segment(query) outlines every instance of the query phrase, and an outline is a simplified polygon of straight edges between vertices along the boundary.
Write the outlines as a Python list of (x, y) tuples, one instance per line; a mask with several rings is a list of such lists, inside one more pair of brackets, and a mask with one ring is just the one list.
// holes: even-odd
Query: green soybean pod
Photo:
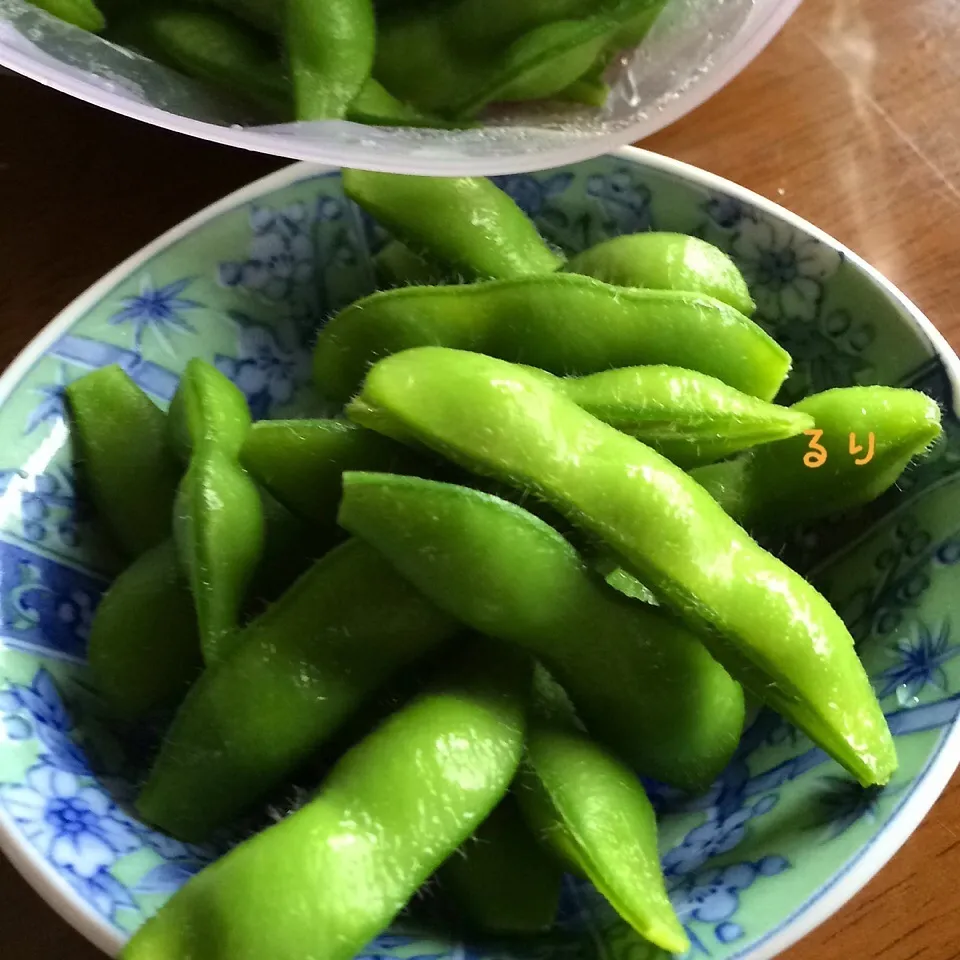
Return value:
[(261, 30), (271, 34), (278, 34), (282, 31), (285, 0), (210, 0), (213, 4), (242, 19)]
[(745, 280), (733, 261), (717, 247), (696, 237), (676, 233), (648, 232), (616, 237), (601, 243), (571, 258), (562, 269), (567, 272), (594, 277), (605, 282), (621, 286), (694, 292), (702, 293), (728, 304), (748, 317), (753, 315), (755, 307)]
[(460, 628), (413, 589), (371, 547), (350, 540), (320, 559), (281, 598), (238, 634), (229, 654), (217, 665), (206, 670), (179, 709), (136, 805), (144, 819), (180, 839), (199, 842), (253, 805), (314, 753), (391, 675), (455, 633)]
[(93, 0), (28, 0), (34, 5), (60, 19), (75, 26), (93, 33), (99, 33), (105, 26), (106, 22), (103, 14)]
[(292, 119), (293, 111), (292, 91), (275, 42), (226, 11), (186, 6), (160, 4), (140, 6), (122, 13), (116, 27), (111, 24), (110, 39), (139, 51), (154, 60), (261, 108), (270, 120), (285, 121)]
[(403, 126), (447, 129), (471, 125), (455, 123), (419, 110), (411, 104), (394, 97), (385, 87), (371, 76), (364, 83), (356, 97), (350, 104), (347, 111), (346, 119), (356, 122), (382, 126)]
[(560, 378), (540, 372), (549, 382), (593, 416), (644, 442), (678, 465), (687, 468), (721, 459), (742, 450), (800, 434), (814, 426), (814, 419), (809, 413), (773, 404), (740, 392), (713, 377), (675, 367), (651, 365), (616, 369), (581, 377)]
[(657, 849), (657, 831), (655, 813), (638, 778), (624, 764), (565, 720), (558, 719), (555, 710), (546, 715), (535, 703), (528, 730), (526, 754), (514, 791), (528, 824), (535, 834), (579, 873), (587, 877), (623, 919), (644, 938), (672, 954), (683, 954), (689, 949), (689, 940), (668, 898)]
[(445, 862), (436, 875), (441, 891), (447, 894), (469, 926), (483, 933), (499, 935), (536, 933), (545, 931), (552, 925), (558, 910), (563, 872), (556, 859), (550, 856), (535, 839), (522, 817), (514, 797), (508, 794), (465, 844)]
[(752, 693), (795, 723), (864, 785), (886, 784), (897, 767), (896, 750), (884, 716), (845, 625), (825, 599), (799, 575), (756, 544), (697, 482), (647, 446), (594, 418), (538, 377), (517, 366), (479, 354), (429, 347), (404, 352), (381, 361), (368, 375), (361, 396), (348, 407), (349, 416), (365, 425), (424, 444), (459, 464), (535, 492), (575, 523), (607, 543), (629, 570), (699, 635), (712, 654)]
[(486, 178), (450, 178), (400, 175), (348, 169), (343, 171), (342, 180), (346, 194), (412, 250), (468, 278), (487, 279), (507, 279), (553, 272), (562, 262), (562, 258), (552, 251), (523, 212), (508, 195)]
[(745, 393), (769, 401), (776, 395), (790, 368), (790, 356), (756, 324), (727, 304), (701, 294), (616, 287), (588, 277), (558, 273), (546, 276), (454, 286), (399, 289), (379, 292), (360, 300), (333, 317), (320, 332), (314, 354), (314, 383), (324, 397), (346, 403), (360, 387), (369, 366), (388, 354), (423, 346), (440, 346), (473, 351), (543, 369), (558, 375), (586, 375), (614, 368), (654, 364), (677, 366), (710, 375)]
[(94, 371), (69, 384), (65, 389), (70, 415), (74, 459), (83, 489), (89, 494), (97, 514), (106, 524), (115, 541), (131, 559), (170, 538), (172, 505), (182, 469), (168, 450), (165, 442), (166, 416), (119, 366), (111, 366)]
[(183, 462), (188, 462), (194, 452), (214, 446), (232, 460), (237, 457), (251, 427), (251, 416), (245, 397), (237, 387), (215, 367), (198, 358), (193, 358), (188, 361), (170, 405), (167, 424), (167, 436), (170, 447)]
[(204, 658), (209, 664), (224, 656), (235, 634), (248, 588), (260, 562), (265, 536), (263, 506), (259, 488), (236, 460), (252, 423), (245, 398), (238, 388), (214, 367), (195, 357), (188, 363), (171, 404), (168, 420), (170, 445), (182, 458), (189, 458), (189, 465), (180, 483), (174, 505), (173, 535), (195, 600)]
[(343, 119), (371, 76), (376, 36), (373, 0), (285, 0), (286, 50), (292, 74), (297, 120)]
[(814, 424), (804, 434), (752, 450), (743, 458), (694, 470), (691, 474), (735, 520), (750, 528), (768, 530), (822, 517), (869, 502), (894, 485), (912, 459), (923, 454), (941, 434), (940, 410), (936, 402), (918, 391), (882, 386), (835, 388), (799, 401), (792, 409), (812, 417)]
[(379, 288), (391, 288), (407, 286), (424, 286), (437, 285), (446, 282), (447, 278), (441, 269), (416, 253), (399, 241), (395, 240), (390, 242), (373, 257), (373, 264)]
[(167, 541), (139, 556), (112, 584), (97, 607), (91, 628), (87, 656), (95, 686), (115, 712), (126, 719), (143, 718), (154, 710), (174, 703), (185, 694), (202, 669), (203, 663), (193, 600), (172, 541)]
[(234, 637), (247, 591), (258, 565), (264, 544), (265, 532), (260, 493), (252, 479), (218, 449), (211, 449), (201, 456), (195, 456), (180, 485), (174, 507), (174, 538), (194, 596), (205, 662), (210, 664), (225, 656)]
[(439, 865), (468, 838), (506, 793), (522, 755), (529, 674), (526, 664), (515, 662), (508, 652), (485, 647), (470, 651), (427, 690), (354, 747), (336, 765), (315, 797), (297, 812), (244, 843), (190, 880), (133, 938), (122, 953), (123, 960), (172, 960), (193, 956), (207, 960), (304, 960), (351, 960), (375, 936), (384, 930)]
[(240, 461), (250, 474), (280, 502), (296, 514), (312, 521), (318, 531), (336, 528), (336, 515), (342, 491), (342, 473), (349, 470), (367, 470), (400, 473), (429, 473), (430, 465), (425, 457), (398, 443), (346, 420), (328, 419), (259, 421), (251, 427), (240, 453)]
[(545, 663), (566, 689), (590, 730), (643, 773), (691, 792), (706, 788), (728, 763), (743, 731), (743, 691), (688, 630), (652, 607), (629, 601), (596, 578), (570, 544), (550, 526), (515, 504), (462, 486), (394, 475), (347, 473), (339, 517), (340, 525), (373, 545), (432, 602), (474, 630), (520, 646)]

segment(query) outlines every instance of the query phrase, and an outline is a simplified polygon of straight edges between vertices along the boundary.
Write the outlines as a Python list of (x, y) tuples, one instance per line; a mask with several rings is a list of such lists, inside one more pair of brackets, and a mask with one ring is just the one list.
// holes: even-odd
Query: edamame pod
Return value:
[(432, 602), (477, 632), (519, 645), (544, 662), (564, 686), (591, 732), (609, 745), (641, 772), (692, 792), (706, 788), (728, 763), (742, 732), (744, 713), (743, 691), (694, 636), (658, 610), (626, 599), (593, 576), (573, 547), (551, 527), (515, 504), (463, 486), (392, 475), (347, 473), (339, 517), (340, 525), (373, 545)]
[(655, 813), (638, 778), (621, 762), (576, 729), (572, 723), (557, 719), (556, 710), (547, 718), (535, 702), (528, 730), (526, 756), (514, 791), (531, 830), (579, 873), (587, 877), (620, 915), (644, 938), (672, 954), (683, 954), (690, 948), (688, 938), (668, 898), (658, 856)]
[(230, 459), (237, 459), (251, 427), (251, 416), (245, 397), (235, 385), (214, 367), (199, 358), (189, 360), (170, 404), (167, 423), (168, 441), (171, 448), (183, 462), (189, 462), (193, 453), (214, 446)]
[(424, 256), (468, 278), (487, 279), (508, 279), (553, 272), (563, 259), (551, 250), (528, 218), (509, 196), (486, 178), (449, 178), (399, 175), (347, 169), (342, 172), (342, 183), (346, 194), (416, 253)]
[(525, 664), (514, 663), (509, 651), (472, 650), (434, 685), (348, 752), (325, 780), (318, 794), (297, 812), (244, 843), (190, 880), (134, 937), (123, 951), (123, 960), (179, 960), (189, 956), (206, 960), (352, 960), (373, 937), (383, 931), (432, 873), (470, 835), (504, 796), (522, 754), (529, 673)]
[(372, 0), (285, 0), (286, 50), (292, 74), (297, 119), (302, 121), (344, 118), (369, 79), (373, 65), (376, 31)]
[(336, 515), (342, 491), (342, 473), (348, 470), (366, 470), (414, 474), (430, 471), (426, 459), (400, 444), (345, 420), (313, 419), (314, 420), (258, 421), (249, 431), (240, 454), (241, 464), (281, 503), (298, 515), (312, 521), (322, 530), (336, 529)]
[(651, 0), (607, 0), (598, 4), (574, 0), (560, 2), (512, 4), (492, 14), (489, 4), (471, 0), (447, 5), (442, 11), (416, 8), (382, 19), (378, 35), (375, 75), (396, 93), (430, 111), (453, 117), (472, 116), (494, 100), (519, 100), (557, 95), (591, 71), (601, 56), (613, 49), (627, 30), (637, 34), (639, 17), (651, 8)]
[(745, 393), (768, 401), (775, 396), (790, 367), (790, 356), (756, 324), (726, 304), (700, 294), (615, 287), (591, 278), (566, 273), (517, 280), (383, 291), (360, 300), (339, 313), (321, 330), (314, 353), (314, 380), (319, 391), (330, 399), (345, 403), (359, 387), (369, 366), (381, 357), (417, 346), (443, 346), (480, 353), (537, 367), (559, 375), (583, 375), (620, 367), (654, 364), (674, 365), (710, 375)]
[(258, 32), (228, 12), (185, 5), (137, 5), (129, 11), (123, 11), (116, 27), (111, 26), (110, 39), (139, 51), (154, 60), (262, 108), (270, 120), (285, 121), (293, 118), (292, 93), (277, 48), (270, 38)]
[(675, 463), (686, 468), (720, 459), (747, 448), (796, 435), (814, 426), (813, 417), (798, 410), (775, 405), (744, 394), (712, 377), (682, 368), (651, 365), (610, 370), (583, 377), (560, 378), (538, 371), (579, 406), (599, 419), (644, 442)]
[(143, 554), (115, 580), (97, 607), (91, 629), (87, 655), (95, 686), (118, 715), (128, 719), (138, 719), (161, 707), (174, 703), (185, 694), (203, 667), (195, 610), (189, 587), (181, 570), (173, 542), (168, 540)]
[(441, 128), (449, 126), (445, 121), (422, 112), (395, 97), (381, 84), (372, 77), (368, 77), (355, 98), (348, 107), (346, 118), (355, 122), (385, 126), (437, 127)]
[(29, 0), (29, 2), (68, 23), (93, 33), (99, 33), (104, 27), (106, 22), (103, 14), (93, 0)]
[(234, 638), (246, 592), (261, 557), (265, 535), (261, 495), (255, 483), (236, 461), (250, 426), (250, 414), (245, 399), (237, 387), (215, 368), (196, 357), (188, 363), (170, 407), (169, 426), (172, 447), (183, 455), (189, 453), (189, 466), (180, 483), (174, 506), (174, 538), (195, 599), (204, 660), (209, 664), (223, 657)]
[(373, 549), (357, 541), (347, 541), (316, 563), (266, 612), (239, 632), (231, 654), (214, 667), (208, 668), (181, 705), (136, 805), (144, 819), (182, 840), (200, 841), (247, 809), (298, 767), (392, 674), (455, 633), (459, 627), (412, 588)]
[(282, 29), (285, 0), (211, 0), (212, 3), (263, 31), (274, 34), (280, 33)]
[(520, 814), (515, 798), (508, 794), (465, 844), (443, 864), (436, 876), (442, 891), (447, 893), (467, 923), (481, 932), (491, 934), (532, 934), (549, 929), (557, 914), (563, 872), (556, 861), (536, 841)]
[(111, 366), (94, 371), (69, 384), (65, 390), (71, 417), (71, 435), (78, 475), (100, 518), (104, 521), (116, 543), (133, 559), (170, 537), (172, 506), (182, 470), (165, 444), (166, 416), (127, 375), (119, 366)]
[(887, 724), (846, 628), (827, 601), (794, 571), (759, 547), (696, 481), (645, 445), (592, 417), (531, 372), (488, 356), (428, 346), (389, 357), (376, 365), (347, 413), (359, 423), (425, 444), (455, 462), (535, 492), (571, 520), (605, 541), (621, 557), (625, 567), (698, 632), (713, 655), (752, 693), (795, 723), (864, 785), (886, 784), (897, 766), (896, 752)]
[(936, 402), (918, 391), (882, 386), (835, 388), (799, 401), (792, 409), (813, 417), (815, 430), (753, 450), (740, 459), (698, 469), (690, 473), (732, 517), (749, 528), (772, 529), (822, 517), (871, 501), (892, 486), (912, 459), (923, 454), (940, 435), (940, 410)]
[(395, 240), (390, 242), (373, 257), (374, 269), (379, 287), (385, 289), (407, 286), (429, 286), (443, 284), (447, 278), (439, 268), (414, 252), (400, 241)]
[(616, 237), (595, 246), (571, 258), (562, 269), (567, 272), (594, 277), (605, 282), (621, 286), (702, 293), (728, 304), (746, 316), (752, 316), (755, 306), (744, 278), (732, 260), (718, 248), (696, 237), (683, 234), (660, 232), (647, 232)]

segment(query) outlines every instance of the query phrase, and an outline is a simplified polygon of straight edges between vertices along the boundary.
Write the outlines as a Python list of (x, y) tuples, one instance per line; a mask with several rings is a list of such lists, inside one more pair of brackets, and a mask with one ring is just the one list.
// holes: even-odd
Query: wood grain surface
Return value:
[[(809, 0), (764, 53), (724, 91), (682, 121), (641, 145), (723, 175), (785, 205), (860, 253), (910, 296), (957, 348), (960, 343), (960, 2), (949, 0)], [(18, 77), (0, 74), (0, 366), (4, 366), (65, 305), (101, 275), (165, 229), (236, 188), (283, 165), (281, 161), (199, 142), (100, 111)], [(910, 840), (873, 882), (830, 920), (785, 954), (791, 960), (948, 960), (960, 957), (960, 791), (954, 783)], [(52, 913), (0, 856), (0, 955), (6, 960), (94, 960), (99, 954)]]

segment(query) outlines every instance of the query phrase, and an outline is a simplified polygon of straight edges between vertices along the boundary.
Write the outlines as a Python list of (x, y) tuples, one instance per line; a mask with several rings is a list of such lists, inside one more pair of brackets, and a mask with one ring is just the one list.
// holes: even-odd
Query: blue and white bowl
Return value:
[[(692, 801), (660, 795), (662, 852), (671, 895), (693, 943), (691, 956), (759, 959), (774, 956), (827, 918), (876, 873), (913, 831), (946, 785), (960, 758), (960, 626), (954, 624), (960, 589), (960, 424), (953, 406), (958, 360), (927, 319), (871, 267), (821, 232), (768, 201), (706, 173), (641, 151), (629, 149), (576, 166), (502, 178), (498, 182), (532, 215), (548, 240), (572, 252), (621, 233), (652, 229), (694, 233), (732, 253), (751, 285), (763, 324), (794, 354), (794, 369), (782, 399), (849, 384), (884, 383), (915, 387), (936, 398), (944, 410), (945, 440), (880, 500), (841, 520), (794, 530), (786, 547), (792, 562), (809, 571), (851, 627), (897, 739), (901, 768), (886, 789), (862, 789), (799, 732), (766, 712), (751, 722), (735, 760), (707, 794)], [(75, 491), (63, 402), (63, 386), (95, 367), (118, 362), (159, 404), (169, 402), (188, 357), (203, 356), (238, 384), (258, 418), (311, 413), (309, 354), (318, 319), (372, 289), (371, 253), (386, 241), (382, 232), (343, 197), (338, 171), (295, 165), (252, 185), (187, 221), (117, 268), (61, 314), (23, 353), (0, 380), (0, 756), (0, 846), (54, 908), (103, 950), (114, 953), (134, 930), (218, 851), (182, 844), (144, 826), (129, 805), (147, 758), (137, 731), (108, 731), (83, 661), (91, 618), (114, 569)], [(541, 945), (477, 945), (383, 935), (364, 952), (373, 958), (595, 956), (600, 944), (617, 960), (645, 958), (647, 950), (589, 886), (568, 880), (555, 936)]]

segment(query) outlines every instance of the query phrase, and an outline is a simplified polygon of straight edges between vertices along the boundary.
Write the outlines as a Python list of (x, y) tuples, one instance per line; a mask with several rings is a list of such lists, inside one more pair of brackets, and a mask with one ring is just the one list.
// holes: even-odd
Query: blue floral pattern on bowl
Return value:
[[(891, 493), (841, 521), (798, 528), (781, 547), (792, 562), (812, 575), (850, 625), (897, 739), (902, 769), (887, 789), (863, 790), (795, 729), (765, 710), (751, 720), (734, 760), (707, 793), (694, 799), (649, 783), (661, 820), (662, 859), (671, 898), (691, 938), (691, 956), (758, 959), (788, 945), (810, 911), (866, 880), (872, 859), (892, 853), (895, 821), (915, 825), (957, 763), (960, 660), (954, 624), (960, 562), (960, 424), (954, 412), (953, 359), (938, 353), (907, 303), (852, 256), (749, 193), (666, 161), (629, 151), (566, 169), (496, 179), (558, 248), (570, 253), (623, 232), (664, 228), (698, 235), (729, 251), (750, 281), (761, 322), (790, 350), (796, 361), (782, 400), (834, 386), (876, 382), (911, 385), (934, 396), (944, 409), (946, 440)], [(60, 317), (51, 336), (8, 372), (0, 419), (4, 461), (0, 468), (0, 840), (27, 853), (86, 907), (85, 932), (117, 945), (223, 848), (188, 846), (147, 828), (130, 811), (150, 732), (125, 731), (122, 741), (103, 721), (83, 663), (92, 615), (115, 567), (75, 491), (63, 400), (64, 386), (90, 370), (116, 362), (162, 406), (169, 402), (187, 358), (201, 355), (241, 388), (257, 417), (294, 416), (319, 411), (309, 388), (310, 350), (317, 325), (336, 309), (372, 289), (371, 255), (387, 241), (383, 232), (344, 198), (337, 175), (300, 166), (276, 174), (242, 199), (229, 199), (187, 231), (175, 231)], [(400, 930), (379, 937), (362, 955), (379, 960), (478, 960), (482, 957), (593, 957), (602, 949), (619, 960), (653, 956), (589, 885), (567, 877), (556, 932), (543, 942), (492, 946), (434, 941)]]

